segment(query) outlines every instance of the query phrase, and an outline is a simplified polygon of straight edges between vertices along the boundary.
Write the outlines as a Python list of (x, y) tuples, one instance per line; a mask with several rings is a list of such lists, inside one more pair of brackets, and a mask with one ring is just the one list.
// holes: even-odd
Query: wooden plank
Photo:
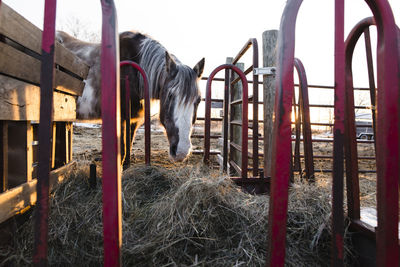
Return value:
[(26, 174), (27, 172), (26, 181), (28, 182), (32, 180), (32, 176), (33, 166), (32, 168), (33, 160), (33, 150), (32, 146), (33, 138), (33, 128), (29, 120), (26, 123), (26, 160), (27, 158), (25, 165), (26, 163)]
[(83, 81), (77, 79), (72, 77), (64, 72), (61, 71), (57, 69), (55, 71), (55, 83), (54, 85), (57, 90), (73, 95), (78, 96), (82, 95), (85, 84)]
[[(11, 120), (15, 121), (22, 120), (39, 121), (40, 88), (36, 86), (23, 82), (19, 81), (15, 79), (0, 75), (0, 120)], [(54, 121), (72, 121), (76, 119), (76, 97), (63, 94), (58, 92), (54, 92), (54, 104), (53, 102)]]
[(0, 132), (0, 193), (6, 191), (8, 188), (8, 122), (6, 121), (1, 121), (0, 123), (1, 127)]
[[(263, 91), (264, 107), (264, 163), (265, 177), (269, 177), (271, 174), (272, 150), (272, 139), (274, 111), (275, 99), (275, 77), (271, 76), (264, 76), (263, 83), (264, 89)], [(263, 44), (263, 67), (271, 67), (276, 66), (276, 49), (278, 34), (278, 30), (269, 30), (264, 32), (262, 36)]]
[[(1, 42), (0, 43), (0, 56), (2, 59), (0, 62), (0, 73), (2, 73), (16, 78), (22, 80), (35, 84), (40, 84), (40, 71), (41, 61), (33, 57), (29, 56), (18, 50)], [(55, 74), (55, 88), (60, 91), (75, 95), (81, 95), (84, 87), (84, 82), (69, 75), (61, 71), (56, 69)]]
[[(8, 38), (33, 51), (39, 55), (41, 54), (41, 45), (42, 31), (8, 6), (3, 2), (0, 11), (0, 33)], [(78, 75), (79, 77), (86, 78), (89, 68), (85, 62), (80, 59), (60, 44), (56, 43), (55, 49), (56, 59), (56, 63), (68, 70)]]
[[(36, 202), (36, 189), (37, 179), (35, 179), (17, 187), (0, 194), (0, 223), (14, 216), (20, 212), (30, 206), (34, 205)], [(55, 170), (50, 173), (50, 188), (54, 188), (54, 186), (63, 180), (68, 172), (74, 165), (75, 167), (75, 162), (71, 162), (71, 163)]]

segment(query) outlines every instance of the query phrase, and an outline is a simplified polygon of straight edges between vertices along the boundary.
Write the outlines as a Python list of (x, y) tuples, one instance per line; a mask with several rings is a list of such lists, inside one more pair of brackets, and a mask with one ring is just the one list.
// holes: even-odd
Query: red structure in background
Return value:
[[(220, 66), (213, 70), (209, 77), (207, 82), (206, 93), (205, 120), (205, 127), (204, 150), (204, 162), (208, 162), (210, 154), (210, 132), (211, 110), (211, 87), (213, 79), (218, 72), (224, 69), (230, 69), (234, 71), (240, 78), (242, 82), (243, 86), (242, 101), (241, 99), (242, 107), (242, 145), (241, 143), (242, 154), (241, 179), (247, 179), (248, 173), (248, 108), (248, 85), (247, 80), (244, 73), (237, 67), (233, 65), (229, 64), (225, 64)], [(228, 90), (229, 86), (225, 86), (225, 91)], [(227, 110), (224, 110), (224, 114), (228, 114)], [(228, 103), (228, 99), (225, 99), (225, 103)], [(225, 98), (229, 95), (225, 93)], [(224, 155), (225, 158), (228, 155)]]
[[(378, 70), (378, 99), (377, 104), (378, 116), (376, 124), (376, 141), (378, 209), (378, 227), (376, 233), (378, 266), (399, 266), (398, 221), (398, 190), (400, 174), (399, 153), (399, 85), (399, 57), (397, 31), (392, 12), (387, 0), (366, 0), (373, 13), (378, 31)], [(284, 11), (282, 18), (279, 39), (275, 112), (274, 147), (273, 152), (273, 170), (271, 180), (271, 186), (269, 224), (269, 246), (267, 262), (269, 266), (284, 266), (285, 241), (287, 209), (288, 191), (287, 191), (290, 168), (290, 107), (293, 88), (293, 74), (295, 30), (296, 17), (302, 1), (298, 0), (289, 0)], [(345, 125), (346, 111), (350, 106), (348, 97), (345, 92), (346, 81), (352, 74), (345, 72), (350, 56), (345, 54), (344, 29), (344, 0), (335, 0), (335, 116), (334, 139), (334, 155), (332, 201), (332, 229), (333, 233), (332, 266), (342, 266), (344, 253), (343, 246), (344, 219), (343, 206), (344, 140), (346, 130), (350, 132), (349, 125)], [(355, 143), (354, 139), (350, 142)]]
[[(130, 66), (139, 71), (143, 79), (144, 85), (144, 94), (145, 124), (144, 122), (145, 128), (145, 161), (146, 165), (150, 165), (150, 133), (151, 135), (150, 128), (150, 99), (148, 79), (146, 74), (144, 70), (136, 63), (132, 61), (123, 61), (120, 63), (120, 67), (126, 66)], [(128, 76), (125, 77), (126, 107), (126, 112), (125, 117), (127, 122), (126, 127), (127, 132), (126, 135), (126, 151), (125, 149), (127, 165), (129, 165), (130, 157), (130, 144), (131, 140), (130, 127), (130, 120), (131, 116), (130, 111), (130, 93), (129, 81)]]

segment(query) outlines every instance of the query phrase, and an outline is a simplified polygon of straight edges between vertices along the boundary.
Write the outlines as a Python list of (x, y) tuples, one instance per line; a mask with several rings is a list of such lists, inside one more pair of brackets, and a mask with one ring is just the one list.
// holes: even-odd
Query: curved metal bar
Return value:
[(290, 172), (291, 142), (291, 120), (290, 116), (292, 107), (292, 100), (294, 83), (293, 79), (294, 63), (294, 51), (295, 29), (297, 14), (303, 0), (289, 0), (286, 5), (282, 17), (278, 40), (276, 89), (274, 130), (273, 137), (271, 186), (269, 216), (268, 233), (268, 245), (267, 266), (284, 266), (285, 258), (286, 225), (287, 219), (288, 191)]
[(101, 0), (103, 20), (102, 25), (101, 64), (102, 114), (102, 152), (103, 174), (102, 184), (103, 190), (103, 235), (104, 257), (104, 266), (121, 266), (121, 256), (120, 249), (122, 245), (122, 222), (121, 191), (121, 166), (120, 143), (120, 94), (119, 81), (120, 77), (119, 70), (119, 39), (117, 27), (116, 9), (113, 0)]
[(400, 90), (399, 63), (399, 49), (398, 30), (389, 4), (387, 0), (366, 0), (374, 16), (377, 27), (378, 40), (377, 45), (377, 87), (379, 91), (377, 95), (377, 128), (376, 145), (377, 149), (376, 153), (377, 173), (377, 209), (378, 213), (377, 240), (377, 266), (399, 266), (398, 226), (398, 206), (399, 194), (398, 190), (400, 174), (400, 134), (399, 123), (400, 119), (399, 94)]
[[(253, 176), (256, 177), (258, 176), (259, 168), (259, 162), (258, 143), (259, 139), (258, 135), (259, 131), (258, 126), (258, 110), (259, 88), (259, 79), (258, 75), (253, 75), (253, 126), (252, 130), (253, 134), (253, 146), (252, 150), (253, 156)], [(258, 43), (256, 38), (250, 38), (239, 52), (237, 56), (233, 60), (232, 64), (237, 63), (239, 59), (243, 56), (250, 47), (253, 47), (253, 54), (252, 58), (253, 64), (253, 69), (258, 68), (259, 66), (259, 58)]]
[(353, 86), (352, 63), (353, 55), (356, 44), (361, 36), (371, 25), (375, 25), (374, 19), (370, 17), (362, 20), (352, 29), (347, 38), (345, 44), (345, 52), (346, 60), (345, 64), (346, 82), (346, 125), (345, 134), (346, 174), (347, 195), (348, 209), (348, 215), (352, 220), (356, 220), (360, 219), (360, 195), (359, 188), (358, 165), (358, 161), (356, 137), (355, 117), (354, 110), (354, 90)]
[[(214, 76), (220, 71), (224, 69), (230, 69), (237, 73), (241, 80), (243, 85), (242, 104), (242, 155), (241, 178), (247, 178), (248, 162), (248, 85), (247, 80), (243, 72), (237, 67), (231, 64), (225, 64), (220, 66), (213, 70), (208, 79), (206, 88), (205, 119), (206, 122), (205, 127), (204, 150), (204, 156), (203, 161), (208, 163), (210, 154), (210, 130), (211, 108), (211, 87)], [(227, 87), (224, 88), (227, 90)]]
[(48, 236), (49, 191), (50, 166), (51, 144), (52, 120), (53, 108), (54, 68), (55, 46), (55, 34), (56, 12), (57, 0), (46, 0), (45, 4), (44, 21), (44, 29), (42, 35), (42, 54), (40, 80), (40, 96), (41, 94), (40, 109), (39, 140), (38, 164), (37, 198), (37, 205), (35, 219), (35, 223), (33, 261), (33, 266), (47, 266)]
[[(146, 72), (142, 69), (140, 65), (132, 61), (123, 61), (120, 63), (120, 67), (126, 66), (130, 66), (134, 68), (139, 71), (139, 72), (143, 78), (144, 83), (144, 87), (145, 117), (145, 161), (146, 165), (150, 165), (150, 132), (150, 102), (149, 85), (147, 76)], [(127, 87), (126, 90), (129, 91), (129, 87)], [(130, 138), (129, 136), (129, 140), (130, 142)]]
[(297, 71), (299, 80), (299, 107), (303, 125), (302, 126), (303, 131), (303, 135), (305, 166), (306, 173), (308, 181), (315, 181), (314, 172), (313, 152), (312, 145), (312, 136), (310, 118), (309, 102), (308, 91), (308, 84), (305, 69), (302, 63), (299, 59), (295, 58), (294, 61), (294, 65)]

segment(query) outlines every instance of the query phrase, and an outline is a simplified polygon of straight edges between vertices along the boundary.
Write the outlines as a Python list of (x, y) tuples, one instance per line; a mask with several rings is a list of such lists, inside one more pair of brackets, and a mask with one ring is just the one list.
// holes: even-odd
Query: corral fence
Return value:
[[(344, 213), (343, 208), (344, 182), (344, 166), (346, 162), (346, 176), (349, 218), (354, 229), (376, 240), (378, 266), (399, 266), (398, 219), (398, 188), (400, 175), (399, 118), (399, 33), (387, 0), (366, 0), (374, 15), (374, 19), (366, 19), (357, 25), (346, 42), (344, 38), (344, 0), (335, 0), (335, 84), (333, 105), (309, 104), (307, 94), (309, 95), (305, 71), (300, 61), (294, 58), (295, 23), (302, 0), (289, 0), (286, 4), (279, 32), (269, 32), (274, 38), (268, 38), (267, 68), (259, 68), (255, 59), (247, 70), (237, 62), (252, 45), (254, 56), (258, 47), (255, 39), (250, 39), (235, 58), (215, 69), (208, 79), (206, 102), (204, 160), (208, 163), (210, 154), (211, 94), (211, 84), (216, 73), (225, 69), (225, 78), (223, 132), (223, 148), (221, 164), (223, 170), (231, 170), (234, 178), (248, 190), (263, 191), (269, 182), (270, 205), (269, 212), (267, 266), (283, 266), (285, 262), (285, 241), (289, 182), (294, 170), (302, 173), (301, 158), (305, 159), (305, 175), (311, 182), (314, 178), (314, 159), (323, 157), (313, 153), (312, 144), (318, 142), (333, 142), (332, 175), (332, 266), (343, 266)], [(121, 226), (121, 155), (119, 150), (121, 122), (117, 115), (119, 111), (119, 58), (118, 35), (115, 6), (113, 0), (101, 0), (103, 19), (101, 52), (102, 98), (103, 222), (104, 252), (104, 266), (121, 266), (122, 231)], [(45, 0), (44, 26), (40, 52), (40, 77), (39, 82), (41, 90), (40, 121), (38, 128), (38, 143), (37, 214), (35, 218), (35, 240), (33, 260), (36, 266), (47, 265), (47, 244), (49, 193), (53, 126), (54, 75), (60, 70), (55, 67), (54, 57), (56, 52), (54, 39), (55, 29), (56, 0)], [(369, 39), (367, 28), (376, 23), (378, 36), (377, 71), (377, 86), (374, 85), (370, 47), (367, 52), (372, 112), (373, 140), (358, 140), (356, 135), (355, 110), (354, 100), (351, 64), (354, 45), (362, 33)], [(377, 198), (378, 223), (376, 230), (360, 220), (359, 202), (358, 165), (357, 142), (375, 144), (376, 154)], [(334, 123), (311, 122), (310, 108), (329, 108), (334, 110)], [(312, 137), (311, 125), (333, 127), (333, 139), (320, 140)], [(253, 84), (253, 115), (249, 125), (248, 114), (248, 82)], [(264, 75), (265, 88), (262, 103), (258, 98), (258, 75)], [(263, 152), (259, 153), (259, 122), (264, 123)], [(295, 67), (299, 75), (300, 88), (296, 98), (293, 74)], [(251, 127), (252, 153), (248, 151), (248, 131)], [(258, 107), (263, 103), (264, 119), (258, 119)], [(247, 81), (245, 75), (253, 71), (253, 82)], [(300, 153), (300, 142), (303, 141), (304, 154)], [(259, 159), (263, 154), (265, 159), (259, 165)], [(0, 2), (0, 11), (6, 7)], [(276, 43), (276, 55), (272, 53)], [(238, 76), (233, 75), (229, 70), (233, 70)], [(250, 157), (252, 166), (247, 165)], [(253, 177), (247, 177), (250, 170)], [(324, 90), (333, 89), (323, 86)], [(293, 111), (294, 121), (290, 118)]]

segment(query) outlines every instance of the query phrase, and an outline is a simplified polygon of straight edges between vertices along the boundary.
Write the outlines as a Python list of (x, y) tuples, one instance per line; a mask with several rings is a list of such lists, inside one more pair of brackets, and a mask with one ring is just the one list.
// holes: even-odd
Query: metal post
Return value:
[(345, 74), (344, 69), (345, 65), (344, 44), (344, 0), (335, 0), (335, 85), (335, 89), (334, 112), (335, 116), (334, 129), (333, 157), (333, 171), (332, 176), (333, 180), (332, 185), (332, 232), (333, 236), (332, 241), (332, 266), (343, 266), (344, 251), (343, 250), (344, 218), (343, 209), (343, 190), (344, 152), (344, 133), (345, 127), (344, 123), (345, 105)]
[(210, 132), (211, 110), (211, 87), (214, 76), (220, 71), (224, 69), (230, 69), (237, 73), (241, 80), (243, 86), (242, 105), (243, 106), (242, 111), (242, 159), (241, 178), (247, 178), (248, 162), (248, 85), (247, 80), (243, 72), (237, 67), (233, 65), (229, 64), (225, 64), (220, 66), (213, 70), (209, 77), (207, 81), (206, 91), (205, 106), (205, 121), (204, 156), (203, 160), (205, 163), (209, 162), (210, 152)]
[(377, 211), (378, 215), (377, 238), (377, 266), (399, 266), (399, 260), (398, 227), (399, 201), (400, 157), (399, 153), (400, 149), (400, 122), (400, 104), (399, 50), (398, 29), (395, 22), (391, 8), (387, 0), (366, 0), (374, 16), (376, 22), (378, 38), (377, 49), (377, 87), (379, 91), (377, 95), (377, 124), (376, 149), (377, 177)]
[(48, 266), (47, 256), (48, 243), (48, 224), (49, 202), (49, 183), (50, 173), (51, 137), (52, 125), (53, 103), (54, 66), (55, 32), (56, 6), (57, 0), (45, 0), (44, 24), (42, 38), (42, 58), (41, 63), (40, 86), (41, 90), (39, 136), (39, 146), (37, 194), (37, 204), (35, 220), (35, 224), (33, 262), (33, 266)]
[(103, 177), (102, 181), (103, 191), (103, 226), (104, 266), (121, 266), (121, 256), (120, 251), (122, 244), (122, 231), (121, 182), (120, 125), (120, 92), (119, 83), (120, 79), (119, 70), (119, 39), (117, 27), (117, 20), (115, 7), (113, 0), (101, 0), (103, 19), (102, 28), (101, 63), (102, 113), (102, 143)]
[(345, 142), (346, 164), (346, 181), (347, 195), (348, 215), (352, 221), (360, 219), (360, 199), (358, 159), (357, 151), (356, 134), (354, 107), (354, 92), (352, 70), (352, 61), (354, 50), (358, 40), (362, 34), (369, 26), (374, 25), (374, 21), (372, 17), (361, 20), (356, 26), (355, 26), (349, 34), (346, 40), (345, 45), (346, 67), (345, 65), (346, 81), (346, 123), (345, 136), (346, 134)]
[(309, 101), (308, 92), (308, 85), (306, 73), (304, 67), (302, 63), (299, 59), (295, 58), (294, 60), (294, 64), (298, 74), (299, 80), (299, 108), (301, 116), (303, 135), (303, 142), (304, 156), (306, 176), (308, 181), (312, 182), (315, 180), (314, 175), (314, 168), (312, 140), (312, 135), (310, 119)]
[(130, 66), (139, 71), (143, 79), (144, 84), (144, 88), (145, 116), (145, 161), (146, 165), (150, 165), (150, 97), (148, 80), (146, 72), (136, 63), (132, 61), (123, 61), (120, 63), (120, 67), (126, 66)]
[(125, 140), (125, 155), (124, 168), (125, 168), (129, 167), (130, 163), (131, 133), (130, 121), (131, 119), (131, 109), (130, 92), (130, 88), (129, 77), (127, 74), (125, 77), (125, 129), (126, 133)]
[(293, 79), (294, 61), (294, 52), (295, 30), (296, 19), (302, 0), (288, 0), (282, 18), (278, 39), (276, 88), (275, 105), (275, 116), (272, 147), (272, 167), (269, 215), (268, 234), (268, 243), (267, 266), (284, 266), (285, 260), (285, 250), (286, 230), (288, 199), (288, 191), (290, 172), (291, 142), (291, 116), (292, 100), (294, 83)]

